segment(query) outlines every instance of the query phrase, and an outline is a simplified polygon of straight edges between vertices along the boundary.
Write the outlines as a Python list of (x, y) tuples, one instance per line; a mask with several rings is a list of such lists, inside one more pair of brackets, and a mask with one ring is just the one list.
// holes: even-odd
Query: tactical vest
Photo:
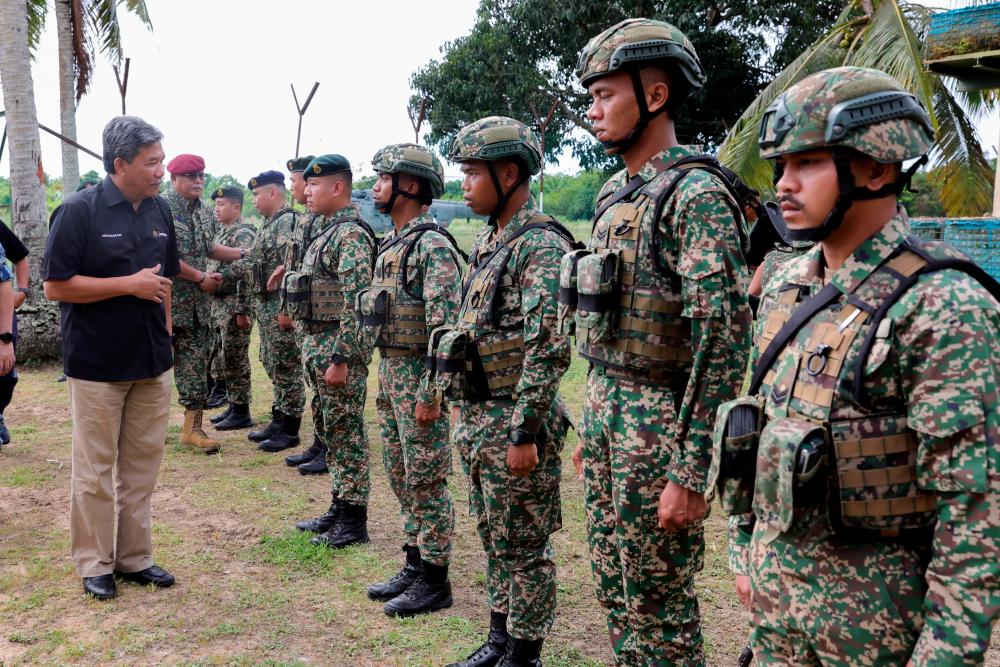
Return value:
[(382, 243), (375, 264), (372, 286), (358, 294), (357, 317), (384, 357), (408, 355), (426, 350), (429, 338), (426, 320), (426, 311), (423, 299), (412, 291), (407, 273), (411, 253), (423, 234), (429, 231), (443, 232), (436, 223), (421, 223), (401, 235)]
[[(662, 217), (663, 208), (682, 180), (692, 169), (699, 168), (718, 175), (718, 163), (709, 156), (690, 156), (676, 162), (648, 183), (637, 175), (623, 188), (599, 201), (588, 248), (564, 255), (561, 266), (559, 327), (564, 334), (576, 334), (579, 354), (611, 375), (647, 384), (661, 385), (684, 384), (691, 368), (692, 346), (689, 320), (682, 318), (681, 277), (660, 265), (656, 222)], [(741, 212), (731, 191), (728, 198), (737, 221), (741, 219)], [(719, 178), (729, 190), (728, 181)]]
[(359, 217), (346, 217), (335, 222), (315, 238), (304, 254), (300, 270), (285, 274), (281, 293), (283, 309), (294, 319), (298, 320), (339, 324), (345, 312), (345, 286), (337, 274), (324, 267), (322, 261), (327, 246), (334, 237), (341, 226), (349, 222), (359, 225), (373, 248), (377, 245), (369, 227)]
[[(241, 220), (225, 230), (228, 233), (218, 234), (217, 241), (218, 244), (228, 246), (237, 233), (242, 230), (249, 230), (256, 233), (256, 228), (251, 224)], [(211, 294), (215, 297), (220, 298), (236, 294), (236, 290), (225, 290), (222, 286)], [(208, 263), (208, 271), (218, 271), (225, 262), (210, 259)]]
[[(479, 253), (470, 258), (470, 272), (463, 284), (463, 302), (456, 326), (436, 329), (432, 334), (431, 349), (436, 351), (436, 357), (431, 364), (431, 372), (447, 378), (443, 384), (453, 397), (474, 401), (511, 399), (521, 377), (525, 352), (523, 333), (524, 324), (517, 276), (512, 276), (508, 270), (508, 263), (526, 234), (537, 229), (547, 229), (556, 233), (573, 245), (577, 245), (569, 231), (549, 215), (536, 214), (487, 256)], [(517, 297), (502, 305), (500, 295), (508, 293)]]
[(259, 231), (249, 263), (249, 269), (251, 276), (252, 290), (258, 299), (265, 301), (274, 298), (275, 295), (267, 291), (267, 283), (271, 273), (281, 261), (276, 262), (274, 267), (265, 264), (264, 249), (262, 245), (268, 237), (267, 228), (286, 213), (291, 213), (297, 221), (299, 213), (290, 207), (284, 207), (270, 218)]
[[(717, 418), (715, 440), (719, 487), (724, 506), (732, 513), (747, 512), (750, 504), (757, 517), (784, 532), (792, 527), (793, 509), (825, 504), (833, 533), (849, 539), (928, 542), (936, 520), (936, 497), (917, 488), (916, 469), (919, 437), (907, 424), (907, 400), (898, 382), (898, 361), (890, 344), (891, 320), (884, 318), (890, 307), (923, 275), (948, 268), (969, 273), (1000, 299), (1000, 285), (955, 249), (941, 242), (923, 242), (911, 237), (844, 299), (833, 283), (809, 298), (807, 286), (785, 284), (765, 322), (758, 344), (759, 358), (747, 397), (722, 405)], [(874, 390), (871, 397), (864, 392), (864, 378)]]

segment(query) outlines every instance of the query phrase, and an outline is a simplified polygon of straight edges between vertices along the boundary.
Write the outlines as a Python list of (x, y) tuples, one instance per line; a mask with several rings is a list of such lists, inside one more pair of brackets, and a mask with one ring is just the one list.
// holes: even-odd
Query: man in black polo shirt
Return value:
[[(25, 301), (29, 293), (28, 287), (30, 274), (27, 258), (29, 251), (6, 224), (0, 221), (0, 245), (6, 258), (13, 266), (17, 286), (13, 300), (13, 309), (19, 308)], [(10, 436), (3, 414), (12, 399), (14, 389), (19, 377), (16, 368), (12, 367), (6, 374), (0, 376), (0, 446), (9, 444)], [(15, 312), (12, 316), (12, 345), (16, 347), (18, 338), (17, 317)], [(0, 323), (7, 321), (5, 315), (0, 307)], [(0, 281), (4, 280), (4, 272), (0, 270)], [(3, 334), (0, 334), (0, 345), (3, 345), (2, 340)], [(3, 286), (0, 291), (5, 290), (7, 286)]]
[(71, 553), (86, 592), (102, 600), (116, 596), (114, 574), (128, 581), (168, 588), (175, 579), (153, 563), (150, 530), (150, 501), (162, 458), (169, 411), (171, 383), (170, 279), (180, 271), (174, 228), (168, 206), (157, 194), (164, 173), (160, 131), (138, 118), (123, 115), (109, 122), (103, 132), (104, 163), (108, 175), (102, 184), (70, 196), (56, 211), (46, 247), (43, 269), (45, 297), (61, 303), (64, 370), (68, 377), (73, 425), (71, 492)]

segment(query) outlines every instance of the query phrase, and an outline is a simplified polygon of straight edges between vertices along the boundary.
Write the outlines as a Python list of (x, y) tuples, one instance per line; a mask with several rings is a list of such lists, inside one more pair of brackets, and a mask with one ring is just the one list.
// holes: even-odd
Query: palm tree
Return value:
[[(806, 51), (775, 77), (743, 114), (728, 134), (720, 151), (720, 160), (736, 171), (752, 186), (763, 191), (772, 189), (772, 168), (759, 157), (757, 133), (762, 113), (782, 92), (799, 80), (822, 69), (846, 65), (874, 68), (891, 74), (922, 101), (928, 111), (938, 138), (932, 157), (935, 177), (946, 213), (950, 216), (978, 216), (989, 210), (992, 200), (992, 170), (983, 153), (976, 133), (974, 121), (964, 109), (948, 81), (926, 70), (923, 63), (923, 46), (934, 9), (897, 0), (850, 0), (833, 26)], [(971, 114), (980, 114), (992, 109), (997, 101), (996, 95), (980, 93), (961, 93)]]
[[(89, 88), (93, 72), (96, 50), (105, 54), (114, 66), (120, 66), (123, 57), (117, 9), (120, 5), (136, 16), (151, 31), (152, 26), (144, 0), (54, 0), (55, 8), (59, 61), (60, 107), (61, 133), (69, 139), (76, 140), (75, 110), (77, 105)], [(74, 191), (79, 182), (79, 162), (77, 149), (64, 141), (62, 147), (62, 181), (65, 194)], [(32, 50), (36, 47), (47, 16), (46, 0), (27, 0), (30, 43)]]
[(42, 181), (40, 141), (29, 55), (29, 29), (25, 0), (0, 0), (0, 79), (2, 83), (6, 125), (10, 142), (11, 212), (13, 228), (32, 253), (31, 272), (31, 297), (20, 312), (19, 324), (23, 332), (18, 351), (18, 356), (49, 356), (57, 354), (59, 337), (58, 310), (48, 304), (41, 293), (41, 260), (46, 234), (46, 197)]

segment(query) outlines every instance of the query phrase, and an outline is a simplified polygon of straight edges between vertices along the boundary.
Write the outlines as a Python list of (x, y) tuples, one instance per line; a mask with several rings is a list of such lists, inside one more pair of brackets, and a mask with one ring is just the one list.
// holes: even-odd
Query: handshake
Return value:
[(218, 272), (204, 272), (201, 280), (198, 284), (201, 290), (206, 293), (210, 293), (214, 292), (220, 288), (222, 284), (222, 274)]

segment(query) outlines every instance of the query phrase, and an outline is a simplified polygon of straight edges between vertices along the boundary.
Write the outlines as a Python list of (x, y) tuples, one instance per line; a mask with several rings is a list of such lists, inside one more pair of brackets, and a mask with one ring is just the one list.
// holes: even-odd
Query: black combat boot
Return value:
[(224, 380), (217, 380), (211, 388), (206, 401), (206, 407), (211, 408), (216, 408), (225, 404), (228, 400), (227, 395), (226, 384)]
[(261, 429), (249, 432), (247, 437), (250, 441), (257, 442), (262, 442), (268, 439), (280, 426), (283, 417), (283, 413), (272, 405), (271, 417), (271, 421)]
[(364, 544), (369, 542), (367, 527), (367, 507), (363, 505), (355, 505), (342, 503), (335, 524), (327, 531), (312, 538), (311, 542), (316, 545), (323, 545), (336, 549), (342, 548), (356, 544)]
[(297, 530), (317, 533), (324, 533), (332, 528), (336, 523), (339, 512), (340, 505), (339, 498), (333, 493), (330, 506), (326, 513), (318, 517), (301, 521), (296, 523)]
[(276, 452), (295, 447), (299, 444), (299, 438), (298, 434), (301, 418), (283, 414), (281, 423), (278, 428), (273, 432), (269, 438), (258, 445), (258, 449), (267, 452)]
[(453, 605), (452, 589), (448, 577), (448, 565), (436, 565), (423, 560), (422, 565), (423, 572), (418, 579), (399, 595), (386, 603), (383, 609), (386, 615), (396, 617), (407, 617), (449, 608)]
[(231, 403), (230, 406), (231, 411), (228, 417), (224, 420), (215, 424), (215, 428), (220, 431), (233, 430), (247, 428), (254, 426), (254, 423), (251, 417), (248, 404), (243, 404)]
[(485, 643), (471, 654), (464, 661), (450, 664), (446, 667), (493, 667), (503, 658), (510, 640), (507, 630), (507, 614), (491, 611), (490, 616), (490, 629), (488, 637)]
[(325, 454), (325, 448), (317, 435), (314, 434), (314, 439), (312, 445), (305, 451), (290, 455), (285, 458), (286, 465), (290, 467), (295, 467), (313, 460), (319, 454), (321, 449)]
[(311, 460), (306, 463), (299, 465), (297, 468), (301, 475), (327, 474), (329, 470), (326, 458), (327, 448), (323, 446), (322, 452)]
[(371, 585), (367, 590), (368, 597), (375, 601), (386, 602), (398, 596), (408, 588), (419, 578), (423, 571), (419, 549), (417, 546), (403, 545), (403, 549), (406, 553), (405, 563), (402, 569), (388, 580)]
[(224, 411), (214, 416), (210, 417), (210, 422), (214, 425), (219, 423), (227, 419), (231, 415), (232, 411), (232, 406), (230, 403)]
[(503, 658), (498, 664), (498, 667), (542, 667), (540, 656), (543, 640), (523, 640), (515, 638), (511, 638), (508, 644), (506, 653)]

